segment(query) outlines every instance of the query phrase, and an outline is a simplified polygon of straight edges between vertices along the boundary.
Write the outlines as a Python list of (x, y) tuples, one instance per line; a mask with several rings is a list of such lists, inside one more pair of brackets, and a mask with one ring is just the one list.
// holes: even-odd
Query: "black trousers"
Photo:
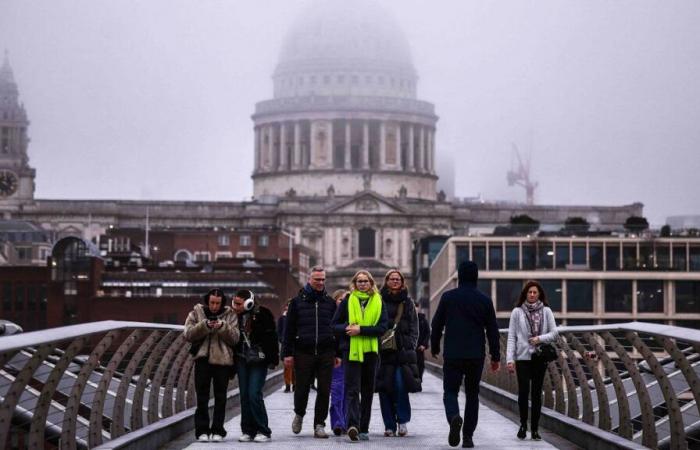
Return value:
[(464, 382), (466, 400), (465, 404), (464, 419), (462, 431), (463, 437), (472, 437), (478, 422), (479, 398), (479, 388), (484, 362), (484, 358), (479, 359), (445, 359), (443, 366), (443, 401), (447, 420), (449, 424), (454, 417), (459, 415), (458, 395), (462, 382)]
[[(207, 358), (199, 358), (195, 360), (195, 388), (197, 400), (197, 405), (195, 413), (195, 436), (214, 433), (226, 437), (226, 432), (224, 426), (226, 399), (229, 377), (232, 367), (230, 366), (214, 365), (209, 363)], [(213, 383), (213, 387), (215, 404), (214, 409), (213, 419), (210, 427), (209, 416), (209, 409), (208, 405), (210, 394), (210, 390)]]
[(516, 361), (516, 369), (518, 385), (518, 401), (521, 425), (527, 427), (528, 413), (528, 398), (531, 397), (532, 404), (531, 431), (538, 431), (538, 428), (542, 404), (542, 390), (544, 377), (547, 365), (542, 359), (535, 355), (532, 355), (532, 360), (528, 360)]
[(359, 432), (364, 433), (368, 433), (372, 409), (372, 404), (374, 393), (376, 372), (379, 358), (377, 353), (364, 353), (364, 362), (349, 361), (346, 354), (344, 366), (345, 386), (346, 416), (347, 424), (348, 428), (353, 427), (359, 428)]
[(416, 350), (417, 360), (417, 365), (419, 372), (420, 379), (422, 380), (425, 367), (425, 360), (424, 351), (422, 351)]
[(325, 426), (325, 422), (329, 412), (330, 390), (335, 354), (334, 352), (324, 352), (323, 354), (317, 355), (300, 352), (294, 353), (294, 374), (295, 380), (294, 403), (294, 410), (297, 415), (304, 416), (306, 412), (310, 388), (314, 381), (314, 378), (318, 380), (315, 406), (314, 413), (314, 426), (319, 424)]

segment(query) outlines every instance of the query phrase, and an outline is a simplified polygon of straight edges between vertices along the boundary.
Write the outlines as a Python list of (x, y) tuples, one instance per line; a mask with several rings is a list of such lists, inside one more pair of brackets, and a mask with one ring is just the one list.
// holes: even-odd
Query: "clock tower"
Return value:
[(19, 93), (6, 51), (0, 70), (0, 211), (6, 213), (18, 210), (24, 205), (33, 201), (35, 186), (35, 169), (29, 166), (27, 129), (29, 124), (24, 106), (19, 102)]

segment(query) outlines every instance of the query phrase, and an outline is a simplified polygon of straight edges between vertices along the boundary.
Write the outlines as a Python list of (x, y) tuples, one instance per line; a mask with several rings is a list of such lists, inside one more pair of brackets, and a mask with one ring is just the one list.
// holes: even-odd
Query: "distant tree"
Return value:
[(587, 232), (590, 228), (590, 224), (585, 218), (579, 217), (570, 217), (565, 220), (564, 231), (583, 233)]
[(539, 229), (540, 222), (536, 220), (525, 214), (521, 215), (513, 216), (510, 219), (510, 226), (514, 232), (521, 233), (529, 234), (533, 233)]
[(645, 217), (633, 216), (629, 216), (625, 222), (624, 228), (633, 233), (639, 233), (649, 228), (649, 223)]
[(669, 225), (667, 224), (663, 226), (662, 226), (660, 230), (660, 236), (663, 237), (670, 237), (671, 233), (671, 229)]
[(686, 230), (687, 232), (687, 236), (692, 237), (696, 237), (700, 235), (700, 230), (699, 230), (696, 228), (690, 228)]

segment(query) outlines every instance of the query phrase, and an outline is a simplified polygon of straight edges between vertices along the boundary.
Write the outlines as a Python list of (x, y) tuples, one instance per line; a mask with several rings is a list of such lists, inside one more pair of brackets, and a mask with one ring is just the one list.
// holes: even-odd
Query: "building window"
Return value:
[(517, 244), (506, 244), (506, 270), (519, 270), (520, 266), (519, 247)]
[(185, 263), (192, 260), (192, 256), (190, 252), (188, 250), (180, 249), (175, 253), (174, 258), (175, 261)]
[(692, 313), (696, 314), (700, 313), (700, 282), (696, 281), (675, 281), (675, 293), (676, 313)]
[(21, 261), (30, 261), (32, 258), (32, 251), (31, 247), (17, 247), (17, 252), (18, 260)]
[(492, 283), (490, 279), (486, 279), (480, 278), (477, 281), (477, 289), (483, 293), (490, 298), (492, 294), (491, 285)]
[(632, 280), (606, 280), (605, 285), (605, 312), (632, 312)]
[(534, 245), (531, 243), (522, 243), (522, 270), (534, 270), (536, 266), (536, 254)]
[(700, 246), (694, 245), (690, 245), (689, 252), (689, 271), (700, 271)]
[(496, 271), (503, 270), (503, 252), (502, 243), (489, 243), (489, 270)]
[(496, 305), (498, 311), (508, 311), (512, 310), (518, 299), (518, 297), (523, 286), (522, 280), (496, 280)]
[(243, 234), (245, 235), (240, 235), (239, 242), (240, 246), (242, 247), (246, 247), (251, 245), (251, 236), (249, 235)]
[(671, 268), (670, 261), (670, 244), (661, 244), (655, 248), (656, 255), (655, 260), (656, 268), (661, 269), (667, 270)]
[(554, 260), (554, 253), (553, 244), (550, 242), (538, 242), (538, 256), (537, 269), (552, 269)]
[(562, 280), (540, 280), (540, 283), (545, 293), (547, 300), (552, 311), (560, 312), (562, 309)]
[(269, 245), (269, 236), (267, 235), (260, 235), (258, 239), (258, 245), (262, 247), (268, 247)]
[(674, 243), (672, 249), (673, 263), (673, 267), (675, 270), (686, 271), (687, 269), (687, 259), (686, 244), (678, 244)]
[(228, 251), (219, 251), (221, 252), (216, 252), (215, 255), (216, 260), (225, 259), (229, 259), (233, 257), (232, 252)]
[(664, 296), (663, 281), (657, 280), (645, 280), (643, 281), (637, 281), (637, 308), (638, 312), (664, 312)]
[(620, 270), (620, 249), (619, 244), (615, 243), (606, 243), (605, 251), (606, 263), (606, 271), (616, 271)]
[(593, 312), (593, 298), (594, 282), (591, 280), (567, 280), (567, 312)]
[(556, 243), (556, 250), (555, 267), (558, 269), (565, 269), (569, 263), (569, 243)]
[(472, 246), (472, 260), (477, 266), (479, 270), (487, 270), (486, 259), (486, 244), (482, 243), (473, 243)]
[(374, 229), (368, 228), (364, 228), (359, 230), (359, 257), (375, 257), (376, 251), (376, 244), (375, 237), (376, 233)]
[(20, 284), (16, 284), (15, 287), (15, 303), (14, 307), (15, 311), (23, 311), (25, 304), (26, 290), (25, 286)]
[(603, 270), (603, 248), (601, 244), (589, 244), (589, 265), (590, 269), (595, 270)]
[(77, 295), (77, 286), (75, 281), (65, 281), (64, 284), (64, 295), (68, 296), (73, 295)]
[(637, 253), (637, 244), (623, 244), (623, 268), (629, 270), (633, 270), (638, 268)]
[(229, 246), (230, 244), (230, 236), (225, 234), (223, 234), (218, 236), (218, 245), (221, 246)]
[(194, 257), (195, 261), (200, 262), (208, 262), (211, 260), (211, 256), (209, 251), (197, 251), (199, 252), (194, 252)]
[(587, 264), (586, 255), (586, 245), (578, 245), (574, 244), (572, 252), (572, 264), (581, 266)]
[[(468, 246), (462, 245), (464, 246), (456, 246), (456, 266), (454, 267), (458, 268), (461, 263), (469, 260), (469, 250)], [(430, 263), (426, 261), (427, 262), (426, 267), (429, 267)]]

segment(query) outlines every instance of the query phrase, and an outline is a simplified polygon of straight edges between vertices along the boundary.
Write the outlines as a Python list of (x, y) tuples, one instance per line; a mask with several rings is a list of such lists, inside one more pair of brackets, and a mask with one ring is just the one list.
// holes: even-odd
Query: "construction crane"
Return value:
[[(507, 180), (510, 187), (516, 184), (525, 188), (526, 194), (526, 202), (529, 206), (534, 204), (534, 192), (538, 185), (538, 183), (530, 179), (530, 162), (529, 157), (524, 163), (518, 148), (515, 143), (512, 143), (512, 148), (514, 157), (511, 160), (511, 170), (508, 171), (507, 176)], [(517, 170), (514, 170), (514, 162), (517, 158)]]

